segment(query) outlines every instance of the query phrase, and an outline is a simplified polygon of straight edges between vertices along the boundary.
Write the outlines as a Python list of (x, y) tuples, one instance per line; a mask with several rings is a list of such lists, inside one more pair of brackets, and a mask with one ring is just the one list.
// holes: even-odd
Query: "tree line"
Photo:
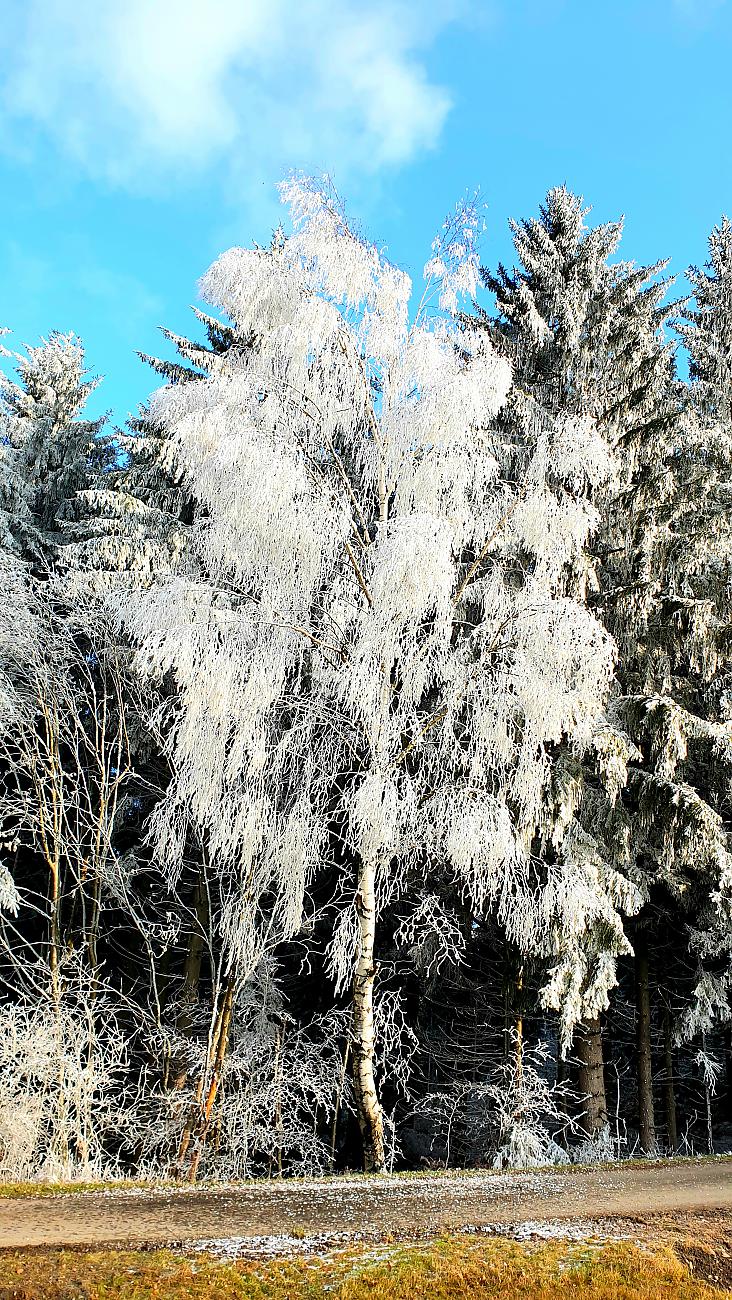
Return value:
[[(163, 332), (177, 359), (146, 358), (162, 383), (123, 431), (84, 415), (93, 388), (79, 339), (58, 333), (20, 353), (3, 350), (14, 371), (0, 380), (0, 1177), (65, 1178), (116, 1173), (232, 1177), (461, 1164), (521, 1165), (712, 1149), (728, 1137), (732, 1118), (730, 781), (732, 768), (732, 227), (725, 217), (710, 235), (708, 264), (688, 271), (692, 295), (673, 299), (665, 262), (640, 267), (618, 257), (622, 222), (591, 227), (581, 198), (553, 188), (535, 217), (512, 223), (516, 266), (481, 267), (477, 205), (461, 202), (435, 239), (420, 288), (355, 229), (329, 186), (297, 178), (280, 187), (290, 220), (266, 248), (228, 250), (203, 277), (196, 340)], [(689, 359), (688, 380), (678, 374), (679, 341)]]

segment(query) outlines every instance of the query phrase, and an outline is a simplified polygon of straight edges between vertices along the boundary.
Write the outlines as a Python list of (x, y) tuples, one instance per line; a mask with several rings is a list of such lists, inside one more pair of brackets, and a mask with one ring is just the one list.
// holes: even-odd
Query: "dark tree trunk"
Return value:
[(664, 1104), (667, 1145), (668, 1150), (673, 1152), (677, 1149), (678, 1141), (675, 1090), (673, 1044), (671, 1015), (668, 1005), (664, 1003), (663, 1018), (664, 1056)]
[(209, 923), (207, 886), (202, 867), (194, 890), (193, 903), (194, 922), (189, 933), (183, 972), (181, 996), (182, 1007), (177, 1026), (181, 1033), (187, 1033), (193, 1017), (192, 1013), (198, 998), (202, 961), (206, 945), (206, 936)]
[[(211, 1034), (212, 1058), (207, 1072), (200, 1077), (179, 1146), (176, 1163), (177, 1177), (185, 1177), (191, 1182), (195, 1182), (202, 1153), (211, 1128), (213, 1112), (220, 1087), (228, 1048), (230, 1031), (236, 992), (236, 981), (233, 973), (228, 976)], [(187, 1171), (184, 1164), (189, 1157)]]
[(732, 1120), (732, 1027), (728, 1024), (725, 1029), (724, 1038), (725, 1071), (726, 1091), (726, 1111), (728, 1120)]
[[(189, 1035), (193, 1024), (198, 1001), (202, 962), (206, 946), (206, 935), (209, 922), (207, 886), (202, 865), (195, 887), (193, 897), (193, 920), (187, 939), (180, 996), (180, 1004), (176, 1024), (177, 1032), (185, 1037)], [(188, 1079), (187, 1067), (177, 1058), (166, 1062), (164, 1073), (165, 1087), (171, 1082), (174, 1089), (184, 1089)]]
[(354, 1097), (363, 1146), (364, 1171), (368, 1173), (386, 1172), (386, 1165), (383, 1115), (377, 1091), (374, 1071), (375, 1057), (374, 1003), (376, 910), (375, 867), (370, 863), (363, 863), (360, 873), (356, 908), (359, 922), (359, 949), (354, 980), (352, 1054)]
[(590, 1137), (596, 1136), (608, 1122), (608, 1116), (604, 1075), (602, 1032), (600, 1019), (597, 1017), (581, 1023), (576, 1029), (574, 1045), (578, 1065), (577, 1080), (578, 1091), (583, 1095), (581, 1127), (585, 1134)]
[(650, 1004), (648, 940), (645, 932), (638, 930), (635, 937), (636, 1033), (636, 1056), (638, 1099), (639, 1143), (642, 1154), (652, 1155), (656, 1149), (652, 1081), (651, 1023)]

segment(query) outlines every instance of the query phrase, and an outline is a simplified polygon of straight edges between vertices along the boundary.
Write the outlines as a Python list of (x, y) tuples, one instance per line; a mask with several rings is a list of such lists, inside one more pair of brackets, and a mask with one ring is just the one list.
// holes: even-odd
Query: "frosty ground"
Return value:
[(524, 1238), (531, 1235), (585, 1237), (630, 1233), (633, 1237), (659, 1215), (712, 1214), (732, 1224), (732, 1158), (620, 1164), (611, 1167), (504, 1173), (484, 1172), (413, 1176), (350, 1176), (321, 1180), (286, 1180), (207, 1188), (111, 1188), (89, 1192), (65, 1192), (51, 1197), (34, 1194), (0, 1199), (0, 1248), (112, 1246), (116, 1248), (181, 1245), (199, 1247), (227, 1257), (296, 1254), (363, 1241), (421, 1237), (448, 1231), (494, 1232)]
[(732, 1293), (732, 1159), (723, 1157), (504, 1173), (488, 1171), (255, 1182), (218, 1187), (110, 1185), (89, 1190), (27, 1185), (0, 1187), (0, 1300), (153, 1300), (358, 1300), (369, 1295), (387, 1300), (492, 1300), (509, 1295), (518, 1300), (709, 1300)]

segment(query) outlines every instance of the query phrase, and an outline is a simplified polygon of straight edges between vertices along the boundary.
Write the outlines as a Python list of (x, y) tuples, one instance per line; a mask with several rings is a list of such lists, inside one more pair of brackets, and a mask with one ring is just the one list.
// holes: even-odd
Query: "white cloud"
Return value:
[(437, 20), (412, 0), (255, 0), (15, 0), (6, 0), (0, 37), (0, 57), (8, 72), (0, 89), (0, 109), (6, 139), (25, 123), (46, 136), (92, 175), (143, 190), (176, 174), (191, 175), (222, 159), (251, 183), (287, 166), (319, 166), (345, 173), (404, 163), (436, 144), (450, 105), (448, 94), (431, 80), (425, 61), (426, 51), (464, 0), (442, 6)]

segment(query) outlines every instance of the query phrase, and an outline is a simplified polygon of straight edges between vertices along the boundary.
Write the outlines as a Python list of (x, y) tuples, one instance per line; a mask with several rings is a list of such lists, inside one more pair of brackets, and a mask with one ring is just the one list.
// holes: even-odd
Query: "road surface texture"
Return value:
[(461, 1229), (521, 1235), (586, 1235), (599, 1227), (611, 1235), (622, 1226), (675, 1216), (704, 1217), (705, 1212), (732, 1224), (732, 1159), (721, 1159), (515, 1173), (460, 1173), (445, 1175), (348, 1177), (298, 1182), (260, 1182), (219, 1189), (125, 1189), (0, 1200), (0, 1248), (45, 1247), (200, 1246), (234, 1256), (300, 1252), (313, 1247), (352, 1241), (426, 1235)]

